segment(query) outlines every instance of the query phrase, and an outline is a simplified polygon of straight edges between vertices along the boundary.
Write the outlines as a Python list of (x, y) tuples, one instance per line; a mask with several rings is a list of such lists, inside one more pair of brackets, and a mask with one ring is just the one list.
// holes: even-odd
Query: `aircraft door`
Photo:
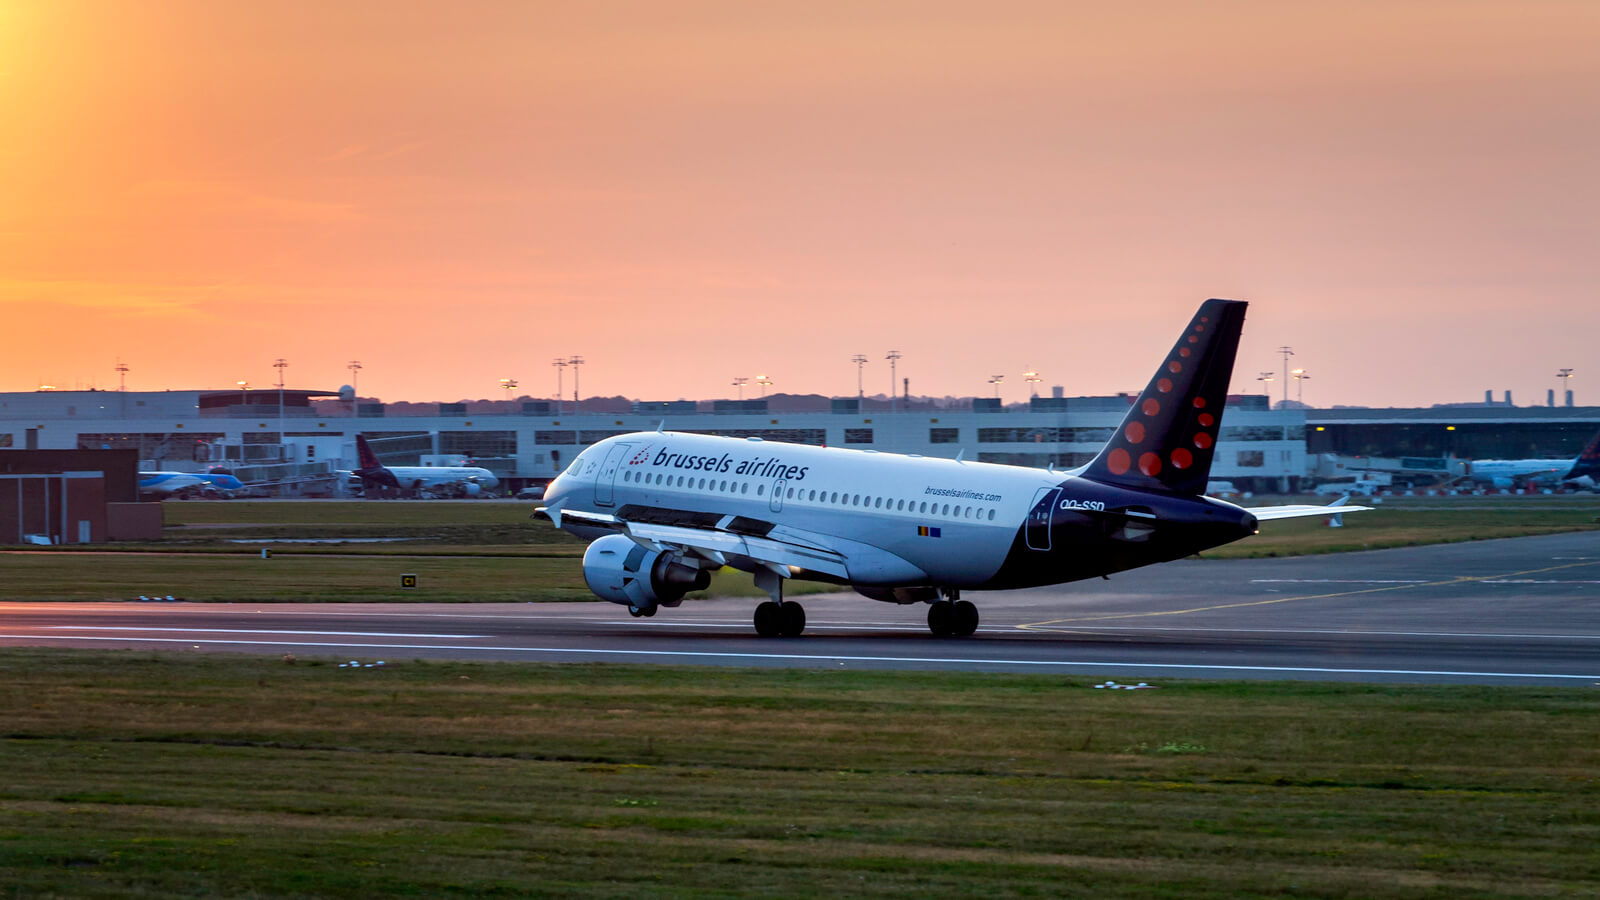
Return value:
[(1048, 552), (1051, 548), (1051, 525), (1056, 499), (1060, 492), (1060, 488), (1039, 488), (1036, 493), (1034, 503), (1029, 512), (1025, 526), (1026, 543), (1029, 549)]
[(595, 501), (597, 505), (614, 506), (614, 483), (621, 466), (621, 461), (632, 445), (628, 443), (618, 443), (610, 447), (597, 475), (595, 490)]
[(786, 479), (780, 477), (775, 480), (772, 486), (772, 492), (769, 507), (772, 512), (776, 513), (782, 511), (783, 499), (783, 495), (786, 488)]

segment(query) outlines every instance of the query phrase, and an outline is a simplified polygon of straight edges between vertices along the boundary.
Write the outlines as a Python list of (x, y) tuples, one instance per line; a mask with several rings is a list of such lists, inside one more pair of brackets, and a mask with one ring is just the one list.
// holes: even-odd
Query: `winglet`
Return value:
[(965, 449), (963, 448), (958, 451), (958, 455), (954, 460), (959, 463), (964, 462)]
[(664, 433), (665, 420), (663, 419), (659, 421), (657, 430), (657, 434)]

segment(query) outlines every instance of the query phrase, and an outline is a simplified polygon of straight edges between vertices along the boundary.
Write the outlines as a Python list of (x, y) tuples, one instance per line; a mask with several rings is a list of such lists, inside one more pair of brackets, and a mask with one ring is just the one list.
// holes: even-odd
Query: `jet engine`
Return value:
[(710, 573), (679, 553), (649, 550), (623, 535), (613, 534), (596, 539), (586, 550), (583, 560), (583, 575), (591, 591), (604, 600), (629, 606), (631, 610), (650, 616), (657, 606), (677, 606), (686, 593), (709, 588)]
[(859, 594), (878, 601), (904, 605), (938, 600), (940, 596), (938, 589), (932, 586), (900, 587), (895, 588), (860, 585), (851, 586)]

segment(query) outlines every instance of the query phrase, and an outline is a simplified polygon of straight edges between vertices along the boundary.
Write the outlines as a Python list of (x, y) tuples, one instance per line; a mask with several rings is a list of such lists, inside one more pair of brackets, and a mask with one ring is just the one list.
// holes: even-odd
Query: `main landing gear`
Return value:
[(628, 607), (630, 615), (634, 617), (653, 617), (659, 608), (657, 604), (652, 603), (651, 605), (645, 607), (633, 606)]
[(971, 601), (959, 600), (959, 591), (954, 589), (941, 589), (942, 598), (930, 604), (927, 619), (930, 631), (936, 636), (971, 636), (979, 625), (979, 612)]
[(766, 591), (771, 599), (759, 604), (754, 613), (754, 626), (758, 635), (765, 638), (776, 637), (797, 637), (803, 632), (806, 621), (804, 609), (799, 603), (783, 600), (783, 584), (787, 577), (774, 568), (761, 568), (754, 573), (754, 583), (760, 589)]
[(754, 615), (754, 624), (757, 634), (762, 637), (796, 637), (803, 632), (806, 620), (804, 609), (799, 603), (792, 601), (777, 602), (768, 600), (757, 605)]

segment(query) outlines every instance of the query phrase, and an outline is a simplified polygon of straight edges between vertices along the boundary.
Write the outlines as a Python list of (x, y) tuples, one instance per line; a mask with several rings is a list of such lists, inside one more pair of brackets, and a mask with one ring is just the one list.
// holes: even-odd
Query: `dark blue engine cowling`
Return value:
[(650, 550), (623, 535), (611, 534), (595, 540), (586, 550), (583, 560), (584, 578), (591, 591), (603, 599), (637, 609), (646, 609), (656, 606), (677, 606), (687, 592), (703, 590), (709, 586), (710, 573), (682, 555), (668, 551)]

